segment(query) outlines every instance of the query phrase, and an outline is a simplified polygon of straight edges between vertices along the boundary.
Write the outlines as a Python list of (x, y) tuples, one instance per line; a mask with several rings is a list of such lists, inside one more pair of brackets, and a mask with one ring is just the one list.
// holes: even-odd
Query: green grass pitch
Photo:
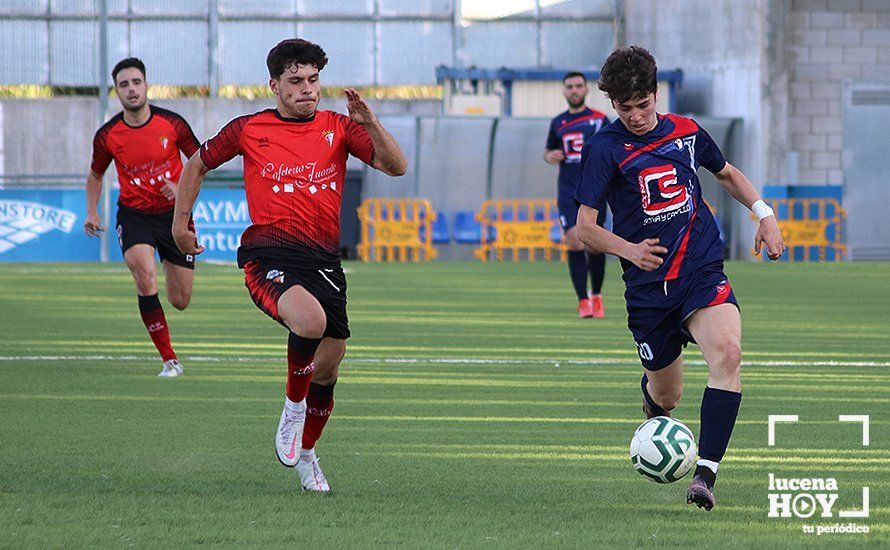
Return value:
[[(180, 379), (157, 379), (161, 365), (138, 317), (134, 287), (123, 265), (0, 265), (0, 547), (178, 547), (205, 544), (244, 547), (343, 548), (616, 548), (637, 547), (748, 548), (890, 546), (890, 263), (808, 265), (732, 263), (726, 266), (743, 313), (743, 404), (717, 486), (717, 507), (709, 513), (684, 504), (687, 479), (660, 487), (633, 471), (627, 451), (633, 430), (641, 421), (638, 359), (628, 330), (617, 263), (608, 263), (605, 320), (578, 320), (565, 266), (557, 263), (479, 265), (464, 263), (385, 265), (347, 263), (352, 337), (336, 391), (337, 404), (317, 452), (335, 492), (324, 496), (300, 493), (296, 475), (275, 461), (273, 440), (284, 393), (284, 330), (253, 307), (235, 267), (199, 265), (192, 305), (178, 313), (162, 298), (176, 349), (187, 369)], [(835, 477), (840, 494), (831, 518), (768, 518), (768, 473), (781, 477)], [(698, 409), (707, 374), (699, 352), (688, 348), (684, 398), (675, 414), (698, 434)], [(870, 527), (868, 534), (804, 534), (802, 526), (853, 523)], [(800, 423), (777, 425), (777, 445), (767, 446), (767, 416), (797, 413)], [(870, 518), (839, 519), (837, 511), (860, 508), (862, 486), (870, 487)], [(860, 424), (837, 422), (838, 415), (870, 415), (870, 446), (862, 446)]]

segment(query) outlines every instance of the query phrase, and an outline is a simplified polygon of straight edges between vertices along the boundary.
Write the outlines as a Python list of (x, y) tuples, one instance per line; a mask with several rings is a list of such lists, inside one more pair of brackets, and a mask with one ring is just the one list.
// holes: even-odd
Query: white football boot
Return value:
[(305, 398), (298, 403), (291, 403), (292, 409), (289, 409), (287, 400), (283, 409), (275, 438), (277, 459), (286, 467), (294, 467), (299, 459), (306, 414), (306, 402)]
[(183, 368), (180, 362), (176, 359), (171, 359), (163, 363), (163, 367), (162, 371), (157, 375), (160, 377), (175, 377), (179, 376), (183, 374)]
[(301, 486), (304, 491), (325, 493), (330, 491), (330, 487), (319, 465), (318, 458), (313, 455), (309, 457), (303, 457), (298, 462), (296, 468), (300, 476)]

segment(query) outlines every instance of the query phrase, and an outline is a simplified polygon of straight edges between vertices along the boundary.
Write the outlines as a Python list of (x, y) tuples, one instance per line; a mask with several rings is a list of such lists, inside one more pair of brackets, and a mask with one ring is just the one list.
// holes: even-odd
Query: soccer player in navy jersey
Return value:
[(233, 119), (186, 164), (177, 195), (172, 234), (185, 254), (198, 254), (203, 250), (187, 223), (205, 173), (242, 154), (246, 197), (252, 224), (242, 234), (237, 263), (244, 270), (246, 288), (259, 309), (288, 329), (286, 397), (275, 438), (276, 456), (285, 467), (296, 467), (303, 490), (327, 493), (331, 488), (318, 463), (315, 447), (334, 406), (333, 392), (350, 333), (346, 311), (346, 283), (339, 255), (340, 213), (347, 158), (350, 154), (390, 176), (404, 175), (408, 165), (401, 148), (354, 89), (345, 89), (349, 116), (317, 108), (320, 96), (319, 73), (329, 61), (321, 47), (305, 40), (291, 39), (280, 42), (268, 54), (269, 83), (278, 107)]
[(179, 251), (172, 237), (171, 228), (175, 193), (182, 168), (181, 152), (188, 157), (197, 151), (200, 144), (186, 121), (176, 113), (148, 104), (144, 63), (136, 58), (127, 58), (117, 63), (112, 72), (116, 93), (123, 110), (100, 128), (94, 136), (91, 167), (87, 179), (87, 218), (83, 228), (88, 236), (94, 236), (103, 231), (98, 212), (98, 203), (102, 190), (102, 178), (112, 160), (115, 164), (120, 191), (117, 214), (116, 231), (125, 262), (135, 282), (140, 313), (147, 331), (163, 361), (162, 377), (174, 377), (182, 374), (183, 368), (172, 347), (167, 322), (159, 299), (155, 257), (157, 251), (163, 266), (168, 301), (178, 310), (184, 310), (190, 302), (194, 276), (194, 257)]
[[(545, 148), (544, 159), (547, 163), (559, 166), (557, 201), (559, 213), (559, 220), (565, 236), (567, 249), (567, 260), (571, 281), (579, 301), (578, 312), (580, 318), (604, 317), (604, 310), (601, 292), (605, 268), (605, 255), (601, 253), (585, 252), (584, 245), (577, 237), (576, 225), (578, 206), (574, 197), (580, 170), (581, 150), (587, 139), (609, 122), (608, 118), (602, 113), (586, 106), (585, 101), (589, 90), (586, 77), (581, 72), (568, 72), (563, 79), (563, 94), (570, 108), (552, 119)], [(605, 208), (600, 208), (597, 222), (602, 227), (606, 216)], [(587, 284), (588, 272), (591, 280), (591, 291), (588, 295)]]
[[(696, 171), (700, 165), (712, 172), (729, 194), (754, 212), (760, 221), (753, 243), (757, 255), (765, 245), (769, 259), (779, 259), (785, 248), (775, 216), (745, 175), (726, 161), (711, 137), (692, 119), (656, 112), (657, 70), (654, 58), (643, 48), (632, 46), (615, 50), (603, 65), (598, 86), (610, 99), (620, 118), (592, 137), (583, 147), (581, 175), (576, 194), (580, 206), (578, 218), (579, 239), (591, 248), (621, 257), (629, 323), (644, 370), (641, 385), (645, 417), (668, 416), (680, 400), (682, 389), (682, 349), (689, 342), (698, 343), (710, 371), (700, 411), (699, 458), (686, 501), (709, 510), (715, 505), (714, 488), (718, 466), (726, 451), (741, 402), (740, 361), (741, 322), (738, 305), (723, 266), (723, 247), (715, 220), (704, 201)], [(613, 212), (613, 232), (597, 226), (598, 209), (604, 198)]]

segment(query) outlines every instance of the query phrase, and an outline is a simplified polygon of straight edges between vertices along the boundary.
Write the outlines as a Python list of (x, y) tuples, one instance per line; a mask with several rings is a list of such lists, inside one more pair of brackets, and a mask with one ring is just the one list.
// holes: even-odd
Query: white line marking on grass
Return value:
[[(466, 365), (521, 365), (550, 366), (567, 365), (590, 366), (600, 366), (630, 363), (636, 364), (635, 360), (565, 359), (556, 360), (548, 359), (507, 359), (485, 358), (369, 358), (356, 357), (344, 359), (345, 364), (443, 364)], [(156, 356), (116, 355), (105, 354), (101, 355), (16, 355), (0, 356), (0, 361), (121, 361), (158, 360)], [(743, 361), (744, 366), (786, 367), (805, 366), (852, 367), (890, 367), (890, 361)], [(204, 362), (243, 362), (270, 361), (270, 356), (184, 356), (183, 361)], [(686, 364), (702, 366), (707, 364), (701, 360), (687, 360)]]

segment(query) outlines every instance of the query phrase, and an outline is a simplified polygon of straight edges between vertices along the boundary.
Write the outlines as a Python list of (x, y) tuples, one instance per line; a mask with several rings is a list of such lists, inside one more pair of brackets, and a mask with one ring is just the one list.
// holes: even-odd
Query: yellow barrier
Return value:
[(559, 213), (555, 199), (515, 199), (503, 200), (485, 201), (476, 216), (482, 227), (481, 245), (475, 252), (475, 256), (483, 263), (490, 260), (504, 261), (505, 251), (509, 251), (512, 261), (517, 262), (523, 259), (533, 262), (540, 256), (546, 261), (551, 260), (555, 252), (564, 261), (566, 250), (564, 239), (560, 233), (561, 242), (553, 242), (550, 236)]
[(405, 262), (410, 261), (429, 261), (436, 258), (437, 252), (432, 246), (432, 223), (436, 218), (436, 214), (428, 200), (420, 199), (401, 199), (376, 198), (364, 200), (358, 209), (359, 218), (361, 223), (361, 241), (357, 247), (359, 258), (363, 261)]
[(837, 200), (829, 198), (794, 199), (779, 198), (781, 199), (764, 199), (776, 212), (778, 222), (787, 251), (784, 259), (789, 262), (802, 261), (842, 261), (847, 253), (844, 239), (845, 211)]

